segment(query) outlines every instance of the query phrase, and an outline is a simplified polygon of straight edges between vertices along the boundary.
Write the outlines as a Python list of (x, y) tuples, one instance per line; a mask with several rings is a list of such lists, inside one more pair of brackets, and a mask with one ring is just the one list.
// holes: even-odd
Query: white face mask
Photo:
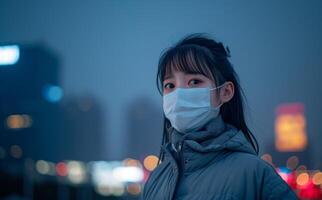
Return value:
[(211, 100), (210, 91), (222, 87), (224, 84), (218, 87), (214, 88), (205, 87), (207, 88), (177, 88), (172, 92), (163, 96), (163, 109), (166, 117), (170, 120), (171, 124), (174, 128), (180, 132), (184, 133), (194, 131), (200, 128), (210, 120), (218, 116), (222, 103), (216, 107), (211, 107)]

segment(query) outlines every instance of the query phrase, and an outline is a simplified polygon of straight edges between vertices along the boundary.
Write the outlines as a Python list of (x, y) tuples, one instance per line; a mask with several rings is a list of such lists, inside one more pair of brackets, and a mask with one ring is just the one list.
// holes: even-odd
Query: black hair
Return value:
[[(246, 124), (244, 112), (244, 97), (246, 101), (245, 95), (239, 83), (239, 78), (227, 57), (231, 57), (229, 48), (220, 43), (204, 34), (197, 33), (186, 36), (173, 46), (165, 50), (160, 57), (158, 65), (157, 77), (156, 81), (158, 90), (162, 96), (163, 94), (163, 82), (166, 75), (172, 73), (172, 70), (182, 71), (188, 73), (199, 73), (214, 81), (217, 86), (221, 85), (227, 81), (234, 83), (234, 95), (231, 100), (222, 105), (220, 109), (220, 113), (225, 123), (228, 123), (234, 126), (238, 129), (242, 131), (246, 138), (252, 146), (258, 155), (259, 149), (258, 142)], [(169, 129), (171, 125), (170, 121), (163, 115), (163, 133), (161, 146), (168, 143), (170, 139), (170, 133)], [(164, 160), (164, 152), (160, 148), (159, 163)]]

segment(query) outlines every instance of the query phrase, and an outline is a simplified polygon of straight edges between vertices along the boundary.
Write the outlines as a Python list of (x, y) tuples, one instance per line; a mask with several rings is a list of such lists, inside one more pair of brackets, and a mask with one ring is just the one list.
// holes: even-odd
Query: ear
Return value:
[(234, 94), (234, 86), (233, 82), (229, 81), (227, 82), (226, 82), (224, 86), (221, 88), (220, 93), (220, 97), (222, 102), (225, 103), (229, 101), (233, 98)]

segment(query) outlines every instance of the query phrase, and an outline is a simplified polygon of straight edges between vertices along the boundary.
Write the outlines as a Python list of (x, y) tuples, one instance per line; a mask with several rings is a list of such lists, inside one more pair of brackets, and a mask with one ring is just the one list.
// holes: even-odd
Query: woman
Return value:
[(218, 199), (222, 200), (235, 199), (255, 200), (262, 199), (297, 199), (295, 194), (276, 172), (272, 166), (258, 157), (258, 145), (255, 138), (247, 126), (245, 121), (242, 91), (238, 81), (237, 75), (228, 59), (229, 55), (229, 48), (225, 49), (222, 43), (200, 34), (194, 34), (184, 38), (175, 45), (164, 52), (160, 59), (157, 77), (158, 88), (163, 97), (164, 123), (163, 139), (160, 154), (160, 161), (155, 169), (151, 174), (144, 187), (141, 199), (146, 200), (211, 200)]

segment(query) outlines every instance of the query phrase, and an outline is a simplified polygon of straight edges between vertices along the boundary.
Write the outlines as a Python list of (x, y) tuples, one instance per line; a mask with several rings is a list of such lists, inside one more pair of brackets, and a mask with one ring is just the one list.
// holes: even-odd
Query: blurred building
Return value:
[[(131, 103), (128, 108), (126, 122), (127, 120), (127, 138), (125, 138), (126, 142), (127, 156), (138, 159), (142, 161), (147, 155), (152, 154), (159, 156), (159, 152), (162, 138), (162, 118), (157, 116), (162, 116), (162, 114), (158, 108), (158, 106), (153, 103), (153, 101), (146, 97), (141, 97)], [(147, 149), (151, 151), (147, 153)]]
[(36, 45), (2, 45), (0, 52), (2, 59), (0, 66), (0, 122), (0, 146), (5, 149), (9, 150), (16, 146), (21, 155), (12, 155), (15, 157), (30, 157), (34, 159), (46, 158), (49, 159), (54, 159), (59, 152), (59, 148), (57, 148), (62, 130), (62, 110), (58, 103), (62, 97), (63, 93), (59, 77), (59, 57), (42, 44)]

